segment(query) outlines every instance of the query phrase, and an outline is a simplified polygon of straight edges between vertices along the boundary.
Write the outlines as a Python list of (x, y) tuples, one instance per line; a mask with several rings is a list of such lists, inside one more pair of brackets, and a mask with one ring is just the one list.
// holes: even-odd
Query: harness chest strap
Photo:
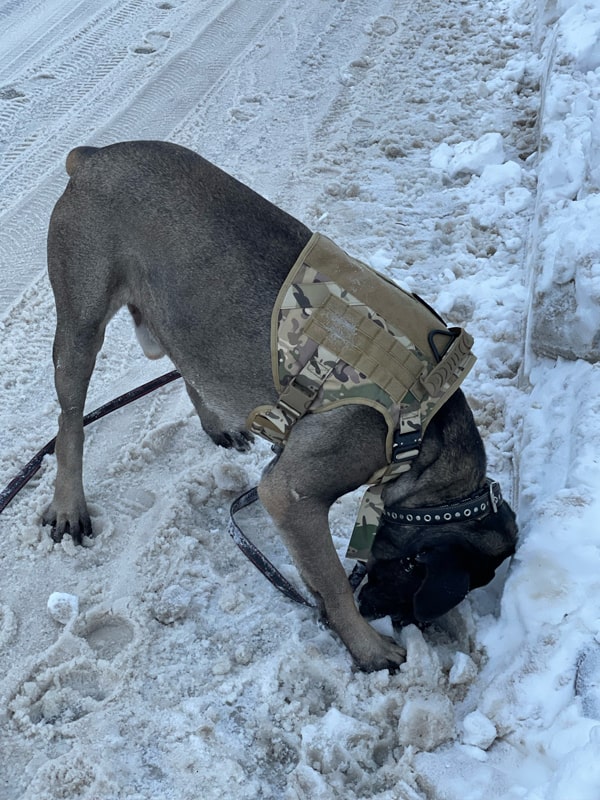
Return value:
[(422, 433), (420, 410), (401, 412), (394, 440), (392, 462), (372, 477), (377, 480), (365, 490), (358, 510), (356, 519), (346, 552), (346, 558), (364, 562), (368, 561), (384, 509), (383, 493), (386, 483), (409, 471), (420, 450)]
[[(320, 346), (313, 355), (286, 384), (274, 406), (259, 406), (249, 415), (248, 426), (252, 432), (278, 445), (284, 444), (294, 423), (309, 411), (323, 411), (336, 406), (351, 403), (367, 404), (377, 409), (386, 419), (388, 426), (386, 449), (388, 461), (394, 462), (395, 431), (405, 434), (417, 431), (421, 434), (442, 403), (435, 401), (442, 397), (445, 402), (462, 381), (475, 359), (470, 350), (472, 339), (463, 329), (450, 329), (454, 338), (439, 364), (428, 372), (422, 361), (387, 331), (331, 294), (325, 305), (315, 310), (305, 326), (305, 335)], [(340, 364), (352, 366), (366, 380), (378, 387), (388, 399), (387, 405), (366, 396), (345, 395), (344, 388), (339, 389), (337, 398), (319, 409), (313, 407), (328, 378)], [(357, 332), (350, 343), (332, 333), (339, 318), (355, 327)], [(409, 395), (412, 401), (410, 405), (404, 402)], [(424, 419), (422, 411), (423, 403), (427, 412)], [(372, 478), (370, 482), (377, 482), (380, 478)]]

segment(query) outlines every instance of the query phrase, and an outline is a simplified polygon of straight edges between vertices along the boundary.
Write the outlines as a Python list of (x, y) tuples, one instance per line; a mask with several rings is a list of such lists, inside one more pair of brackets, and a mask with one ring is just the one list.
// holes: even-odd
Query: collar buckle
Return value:
[(502, 497), (499, 483), (498, 482), (488, 478), (488, 486), (490, 503), (492, 507), (494, 513), (497, 513), (498, 507), (502, 501)]

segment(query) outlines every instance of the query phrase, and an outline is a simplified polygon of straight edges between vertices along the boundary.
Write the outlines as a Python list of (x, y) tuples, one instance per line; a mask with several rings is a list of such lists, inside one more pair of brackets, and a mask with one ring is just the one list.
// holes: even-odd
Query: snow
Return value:
[[(171, 139), (194, 149), (425, 299), (475, 336), (478, 362), (464, 385), (488, 451), (489, 468), (518, 512), (521, 539), (516, 557), (490, 583), (425, 632), (408, 627), (399, 635), (408, 657), (399, 673), (357, 674), (340, 642), (315, 620), (314, 612), (282, 598), (247, 561), (225, 534), (231, 499), (256, 481), (271, 452), (264, 443), (245, 456), (216, 449), (204, 434), (177, 382), (89, 427), (86, 439), (85, 481), (97, 537), (85, 548), (53, 544), (38, 520), (53, 491), (53, 457), (0, 517), (0, 800), (146, 800), (236, 798), (423, 800), (596, 800), (600, 795), (600, 231), (599, 227), (600, 1), (582, 0), (530, 3), (520, 0), (457, 0), (416, 7), (403, 0), (174, 1), (15, 0), (0, 6), (0, 490), (55, 432), (57, 410), (50, 362), (55, 310), (44, 269), (44, 242), (50, 208), (65, 186), (64, 158), (71, 146), (145, 137)], [(145, 361), (125, 313), (112, 322), (89, 389), (89, 409), (169, 369), (169, 363)], [(253, 539), (292, 582), (298, 573), (260, 509), (243, 513)], [(330, 512), (335, 545), (343, 559), (358, 499), (349, 495)]]
[(77, 617), (79, 609), (79, 604), (78, 597), (74, 595), (62, 592), (52, 592), (48, 598), (47, 607), (49, 615), (58, 622), (64, 625)]
[(463, 173), (469, 175), (481, 175), (485, 169), (491, 165), (502, 165), (505, 160), (504, 145), (501, 133), (492, 132), (485, 134), (474, 142), (461, 142), (452, 147), (444, 143), (432, 153), (431, 162), (434, 167), (447, 170), (448, 174), (453, 178)]
[(463, 721), (463, 733), (462, 740), (465, 744), (487, 750), (496, 739), (497, 733), (495, 726), (482, 712), (477, 710), (466, 715)]

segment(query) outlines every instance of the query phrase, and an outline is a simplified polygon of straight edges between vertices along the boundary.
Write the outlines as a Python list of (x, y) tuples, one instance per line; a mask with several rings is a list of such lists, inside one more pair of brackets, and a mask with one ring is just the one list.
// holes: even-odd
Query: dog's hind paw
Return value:
[(245, 430), (237, 431), (224, 431), (211, 437), (216, 444), (227, 449), (234, 449), (240, 452), (245, 452), (249, 451), (254, 440), (253, 435)]
[(64, 538), (65, 534), (71, 536), (75, 544), (82, 545), (85, 539), (89, 539), (93, 538), (92, 524), (88, 512), (71, 514), (60, 513), (55, 510), (52, 503), (46, 510), (42, 516), (42, 523), (45, 527), (47, 525), (51, 526), (50, 535), (53, 541), (59, 543)]

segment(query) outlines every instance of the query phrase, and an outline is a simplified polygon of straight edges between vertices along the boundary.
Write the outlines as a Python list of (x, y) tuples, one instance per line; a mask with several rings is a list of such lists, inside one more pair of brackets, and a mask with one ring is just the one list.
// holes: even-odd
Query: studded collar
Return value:
[(468, 498), (455, 502), (436, 506), (411, 508), (394, 505), (384, 508), (381, 520), (387, 525), (396, 525), (400, 526), (413, 525), (437, 525), (478, 520), (483, 518), (492, 513), (496, 513), (503, 500), (499, 483), (487, 477), (483, 488)]

